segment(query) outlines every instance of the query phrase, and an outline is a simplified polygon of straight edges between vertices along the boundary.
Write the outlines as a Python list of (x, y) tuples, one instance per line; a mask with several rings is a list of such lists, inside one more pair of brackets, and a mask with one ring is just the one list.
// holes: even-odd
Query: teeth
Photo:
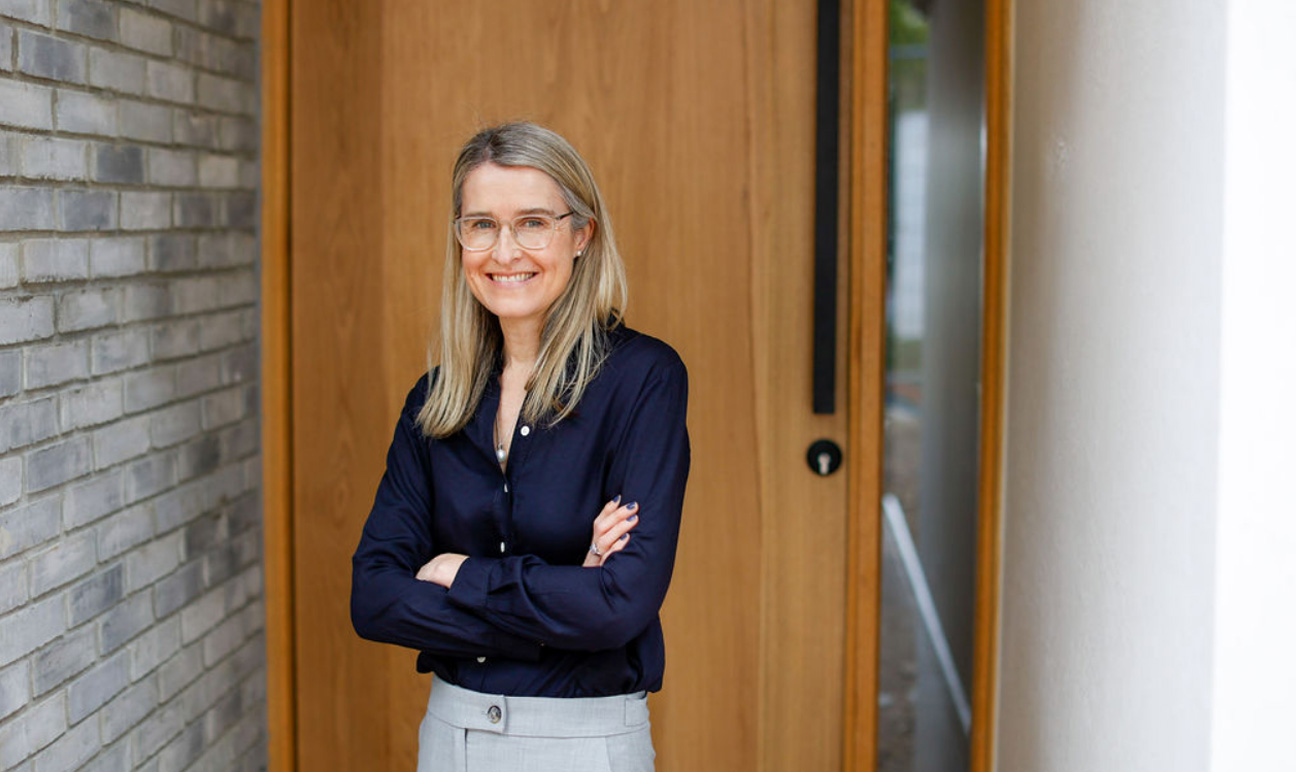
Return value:
[(491, 276), (492, 281), (502, 283), (514, 283), (524, 281), (533, 277), (536, 273), (520, 273), (522, 274), (502, 275), (496, 274)]

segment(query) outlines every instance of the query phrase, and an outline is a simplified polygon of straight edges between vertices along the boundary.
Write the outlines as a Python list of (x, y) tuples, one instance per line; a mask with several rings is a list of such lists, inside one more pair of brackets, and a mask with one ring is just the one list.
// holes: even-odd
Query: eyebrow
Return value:
[[(543, 214), (551, 216), (556, 216), (555, 210), (545, 207), (533, 207), (521, 210), (516, 215), (517, 217), (538, 214)], [(481, 211), (470, 211), (459, 215), (462, 217), (488, 217), (492, 219), (500, 219), (492, 213)]]

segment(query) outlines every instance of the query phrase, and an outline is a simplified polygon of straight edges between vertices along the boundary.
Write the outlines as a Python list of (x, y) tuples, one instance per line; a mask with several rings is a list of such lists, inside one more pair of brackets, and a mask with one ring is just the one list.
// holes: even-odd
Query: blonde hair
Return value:
[(570, 415), (598, 371), (607, 352), (606, 332), (619, 324), (628, 297), (624, 267), (615, 242), (611, 221), (590, 169), (574, 148), (557, 133), (527, 121), (486, 128), (470, 139), (461, 150), (452, 173), (452, 209), (448, 231), (441, 312), (440, 365), (417, 420), (425, 434), (442, 439), (462, 429), (476, 410), (501, 353), (503, 339), (498, 320), (471, 293), (463, 272), (460, 247), (453, 234), (453, 220), (461, 214), (463, 182), (472, 171), (486, 162), (506, 167), (531, 167), (546, 173), (558, 186), (571, 215), (570, 228), (578, 230), (593, 222), (592, 237), (574, 264), (570, 281), (548, 311), (542, 331), (537, 360), (527, 385), (521, 417), (532, 424), (547, 418), (552, 425)]

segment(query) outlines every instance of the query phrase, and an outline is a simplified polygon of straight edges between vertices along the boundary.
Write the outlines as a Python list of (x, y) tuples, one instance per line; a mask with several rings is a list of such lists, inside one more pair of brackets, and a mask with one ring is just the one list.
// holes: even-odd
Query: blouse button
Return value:
[(478, 663), (485, 663), (486, 659), (486, 657), (482, 656), (480, 656), (476, 658), (476, 659)]
[(505, 542), (501, 542), (499, 546), (500, 546), (500, 551), (501, 553), (505, 553), (507, 551)]
[(497, 705), (491, 705), (487, 712), (487, 719), (493, 724), (499, 723), (502, 717), (502, 711)]
[(525, 425), (521, 427), (520, 432), (521, 436), (525, 437), (529, 435), (531, 430), (529, 426)]

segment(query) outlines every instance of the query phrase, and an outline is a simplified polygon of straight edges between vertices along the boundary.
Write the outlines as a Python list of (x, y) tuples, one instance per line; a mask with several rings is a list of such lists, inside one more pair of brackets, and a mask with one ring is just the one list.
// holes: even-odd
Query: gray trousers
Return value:
[(642, 693), (596, 698), (511, 697), (474, 692), (434, 679), (426, 713), (419, 730), (418, 772), (654, 772), (654, 759), (646, 695)]

